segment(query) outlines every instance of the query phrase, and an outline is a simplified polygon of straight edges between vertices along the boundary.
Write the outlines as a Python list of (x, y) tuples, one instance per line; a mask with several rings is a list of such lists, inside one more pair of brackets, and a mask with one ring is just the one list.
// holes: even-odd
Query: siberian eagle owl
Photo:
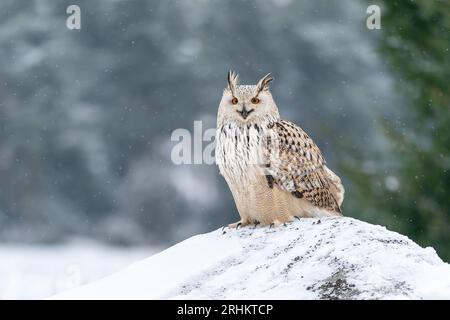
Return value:
[(341, 216), (341, 205), (345, 194), (340, 178), (327, 167), (321, 152), (315, 143), (300, 127), (289, 121), (280, 119), (278, 108), (270, 92), (269, 85), (273, 79), (269, 74), (265, 76), (255, 85), (239, 85), (237, 73), (229, 71), (228, 76), (228, 84), (224, 91), (218, 110), (216, 142), (216, 162), (231, 191), (241, 219), (229, 227), (245, 226), (249, 224), (278, 225), (300, 217)]

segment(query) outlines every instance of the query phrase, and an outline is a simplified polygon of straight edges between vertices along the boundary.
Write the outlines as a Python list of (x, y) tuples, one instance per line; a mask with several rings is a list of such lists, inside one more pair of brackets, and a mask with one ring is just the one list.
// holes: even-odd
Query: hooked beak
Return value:
[(254, 109), (247, 110), (245, 106), (244, 105), (241, 111), (237, 110), (237, 112), (241, 115), (243, 119), (246, 119), (249, 115), (250, 113), (254, 111)]

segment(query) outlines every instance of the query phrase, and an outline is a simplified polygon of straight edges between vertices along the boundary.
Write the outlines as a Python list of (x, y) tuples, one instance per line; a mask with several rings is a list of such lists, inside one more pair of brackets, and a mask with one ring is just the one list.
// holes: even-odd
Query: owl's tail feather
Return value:
[(340, 207), (341, 207), (343, 202), (345, 191), (345, 190), (341, 182), (341, 179), (332, 171), (327, 167), (325, 165), (325, 169), (327, 173), (329, 181), (331, 184), (330, 192), (331, 191), (339, 206)]
[(322, 218), (329, 217), (338, 217), (343, 215), (339, 212), (333, 211), (327, 209), (314, 206), (313, 208), (310, 208), (309, 212), (309, 216), (312, 217)]

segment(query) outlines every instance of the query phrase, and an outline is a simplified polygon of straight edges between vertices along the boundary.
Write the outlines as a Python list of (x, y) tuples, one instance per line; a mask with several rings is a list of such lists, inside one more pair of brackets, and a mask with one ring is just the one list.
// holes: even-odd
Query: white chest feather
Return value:
[(221, 174), (226, 178), (227, 182), (237, 186), (242, 185), (247, 185), (253, 181), (256, 175), (262, 175), (263, 156), (262, 147), (263, 138), (269, 129), (265, 126), (261, 126), (254, 124), (250, 124), (243, 126), (232, 124), (225, 124), (218, 128), (216, 136), (216, 162), (219, 167)]

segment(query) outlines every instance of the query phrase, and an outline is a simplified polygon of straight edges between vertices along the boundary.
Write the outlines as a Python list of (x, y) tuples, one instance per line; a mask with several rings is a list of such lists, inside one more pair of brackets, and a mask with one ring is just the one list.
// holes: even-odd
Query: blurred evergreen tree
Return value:
[(380, 159), (384, 156), (396, 158), (395, 163), (390, 169), (374, 170), (347, 168), (360, 190), (360, 203), (369, 204), (371, 215), (367, 220), (376, 221), (383, 219), (384, 224), (410, 236), (424, 246), (429, 245), (433, 246), (444, 260), (450, 261), (450, 68), (450, 1), (399, 1), (383, 0), (382, 6), (381, 52), (387, 59), (387, 63), (398, 77), (398, 88), (408, 100), (402, 118), (395, 121), (383, 120), (384, 129), (392, 144), (392, 151), (390, 155), (378, 155)]

